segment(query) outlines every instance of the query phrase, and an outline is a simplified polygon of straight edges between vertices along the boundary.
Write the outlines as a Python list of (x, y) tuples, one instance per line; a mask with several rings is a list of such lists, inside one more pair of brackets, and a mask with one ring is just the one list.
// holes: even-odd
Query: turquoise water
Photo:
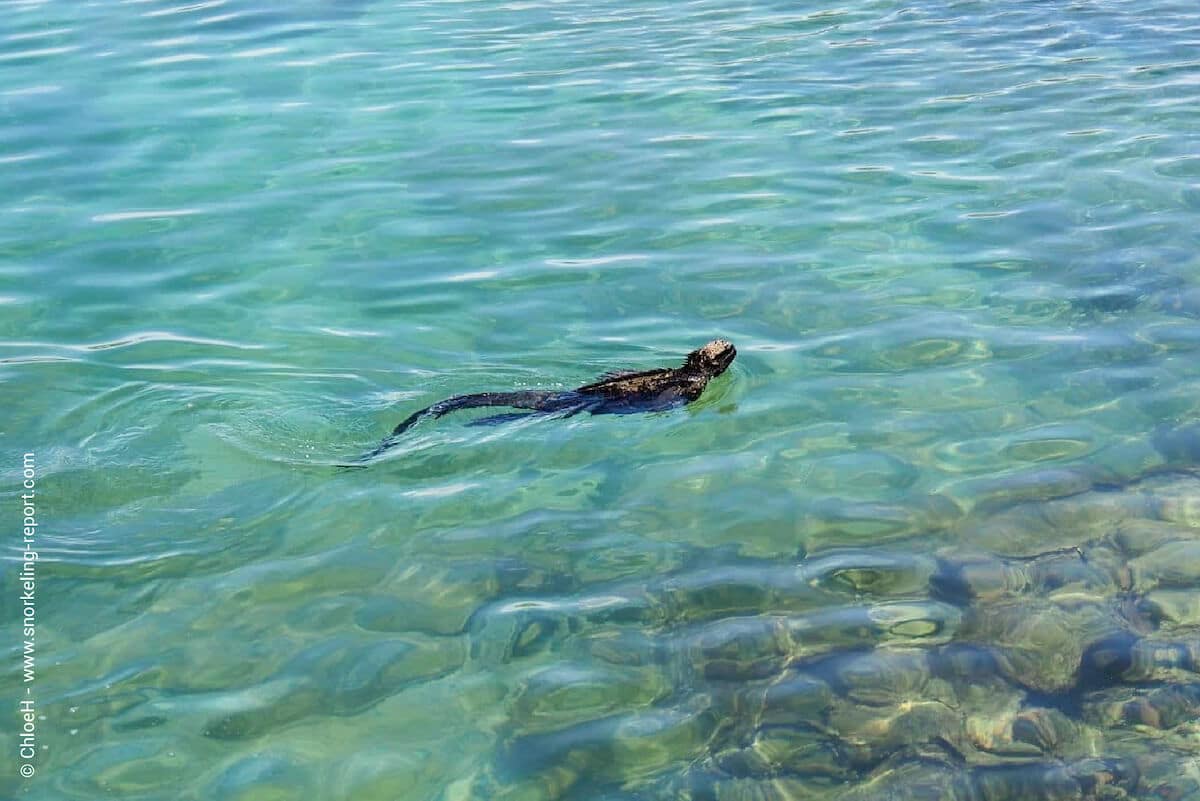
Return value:
[[(17, 573), (22, 453), (35, 453), (38, 522), (35, 776), (0, 776), (2, 795), (32, 799), (868, 798), (1009, 797), (1198, 797), (1197, 693), (1200, 484), (1193, 480), (1200, 398), (1200, 14), (1191, 3), (852, 2), (837, 6), (764, 2), (296, 2), (138, 2), (5, 2), (0, 30), (0, 380), (6, 506), (4, 697), (23, 697)], [(739, 360), (687, 410), (470, 427), (468, 413), (424, 425), (368, 470), (338, 471), (414, 410), (455, 393), (577, 386), (610, 369), (667, 366), (716, 335), (737, 343)], [(1135, 636), (1123, 654), (1194, 649), (1171, 665), (1113, 668), (1103, 655)], [(1152, 693), (1175, 693), (1174, 714), (1109, 712), (1159, 707)], [(12, 765), (20, 719), (14, 711), (0, 738)]]

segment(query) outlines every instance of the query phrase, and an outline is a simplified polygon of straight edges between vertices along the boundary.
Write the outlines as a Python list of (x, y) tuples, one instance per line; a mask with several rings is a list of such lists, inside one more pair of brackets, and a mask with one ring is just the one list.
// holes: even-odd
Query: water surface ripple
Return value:
[[(861, 2), (857, 3), (365, 0), (54, 3), (12, 0), (0, 32), (0, 367), (7, 508), (17, 508), (21, 453), (35, 453), (39, 509), (35, 777), (0, 776), (0, 795), (30, 799), (779, 799), (1200, 798), (1200, 482), (1200, 262), (1200, 12), (1187, 2)], [(610, 369), (666, 365), (715, 335), (737, 342), (739, 361), (687, 411), (466, 427), (467, 414), (422, 426), (370, 470), (338, 471), (412, 411), (457, 392), (576, 386)], [(0, 683), (22, 697), (21, 644), (10, 641)], [(15, 727), (0, 742), (16, 754)]]

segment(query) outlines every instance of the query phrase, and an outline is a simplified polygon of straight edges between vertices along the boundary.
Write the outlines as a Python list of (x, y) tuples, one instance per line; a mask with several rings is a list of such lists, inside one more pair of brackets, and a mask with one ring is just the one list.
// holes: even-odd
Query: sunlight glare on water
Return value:
[[(859, 2), (589, 2), (144, 0), (99, 3), (4, 2), (0, 33), (0, 381), (6, 506), (16, 521), (23, 453), (35, 453), (38, 491), (36, 776), (0, 776), (0, 796), (27, 799), (538, 799), (1197, 798), (1200, 665), (1199, 412), (1200, 12), (1189, 3)], [(686, 410), (469, 426), (471, 412), (423, 423), (366, 470), (341, 470), (415, 410), (459, 393), (577, 387), (610, 370), (664, 367), (718, 335), (737, 343), (738, 361)], [(24, 698), (19, 642), (10, 640), (3, 687)], [(20, 569), (19, 536), (10, 533), (5, 575)], [(0, 740), (15, 755), (15, 725)]]

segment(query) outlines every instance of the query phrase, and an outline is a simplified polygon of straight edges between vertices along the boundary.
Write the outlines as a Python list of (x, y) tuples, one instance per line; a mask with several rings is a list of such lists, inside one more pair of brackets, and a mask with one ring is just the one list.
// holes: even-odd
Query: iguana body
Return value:
[(736, 349), (729, 341), (717, 339), (690, 353), (682, 366), (638, 372), (627, 371), (607, 374), (595, 382), (567, 391), (535, 390), (469, 394), (452, 397), (415, 412), (397, 426), (389, 437), (368, 458), (391, 448), (396, 438), (423, 419), (436, 418), (457, 410), (485, 407), (505, 407), (530, 410), (527, 414), (507, 414), (481, 420), (476, 423), (498, 422), (535, 413), (564, 413), (567, 417), (584, 411), (594, 414), (622, 414), (662, 410), (690, 403), (700, 396), (710, 380), (724, 372), (736, 356)]

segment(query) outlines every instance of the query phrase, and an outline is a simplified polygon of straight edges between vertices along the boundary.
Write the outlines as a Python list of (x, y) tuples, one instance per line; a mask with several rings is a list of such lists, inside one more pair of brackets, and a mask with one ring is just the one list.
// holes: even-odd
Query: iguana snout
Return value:
[(722, 374), (730, 365), (736, 356), (736, 349), (732, 343), (723, 339), (716, 339), (689, 354), (686, 361), (686, 366), (700, 371), (712, 377)]

